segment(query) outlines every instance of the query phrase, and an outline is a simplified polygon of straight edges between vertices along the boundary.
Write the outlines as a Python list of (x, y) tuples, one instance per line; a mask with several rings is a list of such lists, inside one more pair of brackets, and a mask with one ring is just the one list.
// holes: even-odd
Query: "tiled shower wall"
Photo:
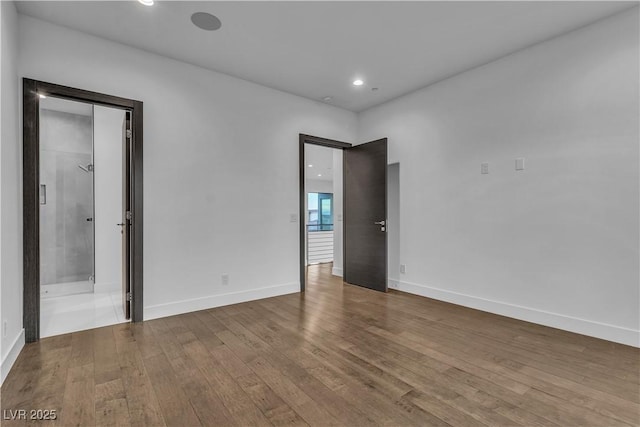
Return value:
[(94, 246), (93, 217), (93, 174), (82, 170), (79, 165), (86, 167), (92, 163), (92, 152), (93, 140), (92, 117), (42, 109), (40, 113), (40, 183), (46, 186), (46, 204), (41, 193), (40, 223), (41, 285), (85, 281), (93, 274), (93, 250)]

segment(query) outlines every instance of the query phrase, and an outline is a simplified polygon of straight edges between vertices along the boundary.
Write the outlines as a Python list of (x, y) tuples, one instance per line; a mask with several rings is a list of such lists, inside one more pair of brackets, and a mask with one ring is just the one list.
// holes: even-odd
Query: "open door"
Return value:
[(382, 139), (344, 149), (344, 282), (384, 292), (387, 290), (387, 138)]
[(122, 193), (123, 197), (122, 210), (121, 232), (122, 236), (122, 287), (123, 309), (126, 319), (131, 319), (131, 265), (130, 261), (131, 253), (131, 178), (129, 173), (131, 166), (131, 141), (132, 137), (131, 124), (131, 112), (127, 111), (125, 117), (123, 124), (123, 188)]

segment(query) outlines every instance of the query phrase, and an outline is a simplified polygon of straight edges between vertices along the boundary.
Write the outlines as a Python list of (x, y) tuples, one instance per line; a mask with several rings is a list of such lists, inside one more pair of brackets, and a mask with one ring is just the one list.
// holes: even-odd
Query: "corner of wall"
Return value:
[(25, 344), (25, 332), (23, 328), (13, 341), (7, 354), (0, 363), (0, 385), (4, 382), (17, 359), (21, 351)]
[(0, 4), (1, 57), (0, 74), (0, 84), (2, 91), (0, 106), (0, 162), (1, 185), (0, 212), (0, 228), (2, 235), (0, 246), (0, 292), (1, 310), (0, 323), (2, 330), (0, 341), (0, 379), (4, 381), (24, 345), (24, 331), (22, 327), (22, 238), (21, 162), (20, 123), (20, 94), (18, 72), (18, 16), (14, 2), (3, 0)]
[(401, 291), (482, 311), (494, 314), (567, 331), (636, 347), (640, 347), (640, 330), (635, 330), (623, 327), (532, 308), (450, 291), (420, 284), (400, 281), (395, 281), (394, 288)]
[(241, 291), (189, 299), (168, 303), (149, 306), (144, 308), (144, 321), (191, 312), (209, 309), (224, 306), (290, 294), (300, 292), (300, 282), (291, 283)]
[[(358, 141), (389, 137), (389, 158), (401, 162), (403, 172), (401, 208), (401, 258), (392, 265), (409, 264), (410, 275), (390, 271), (389, 288), (636, 347), (640, 346), (638, 316), (638, 11), (635, 7), (519, 51), (385, 103), (358, 113)], [(527, 156), (527, 171), (515, 171), (514, 159)], [(480, 178), (480, 164), (489, 160), (492, 172)], [(470, 261), (460, 268), (462, 258)]]

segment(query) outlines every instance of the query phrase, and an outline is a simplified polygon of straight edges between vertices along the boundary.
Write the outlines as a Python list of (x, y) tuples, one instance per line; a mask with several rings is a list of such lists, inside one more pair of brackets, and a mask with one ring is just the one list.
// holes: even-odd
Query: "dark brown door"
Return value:
[(387, 156), (387, 138), (344, 149), (344, 280), (348, 283), (386, 292), (387, 287)]
[(131, 128), (131, 113), (127, 111), (125, 117), (123, 124), (123, 169), (122, 173), (123, 181), (123, 188), (122, 193), (123, 197), (122, 208), (122, 221), (120, 225), (122, 232), (122, 288), (123, 308), (126, 319), (130, 319), (131, 315), (130, 311), (131, 291), (131, 270), (130, 266), (131, 246), (131, 181), (129, 172), (131, 167), (131, 139), (132, 135)]

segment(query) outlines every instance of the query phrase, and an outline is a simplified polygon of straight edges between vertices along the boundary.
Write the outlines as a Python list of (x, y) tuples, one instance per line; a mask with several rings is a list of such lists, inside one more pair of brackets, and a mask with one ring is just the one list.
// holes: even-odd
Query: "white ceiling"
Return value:
[(310, 179), (326, 181), (333, 181), (333, 152), (337, 149), (311, 144), (305, 144), (305, 156), (306, 178)]
[(40, 99), (39, 104), (40, 108), (43, 109), (67, 113), (86, 116), (93, 116), (93, 105), (88, 103), (81, 102), (48, 96), (44, 99)]
[[(436, 2), (348, 2), (220, 2), (156, 1), (156, 5), (148, 7), (132, 0), (111, 2), (89, 1), (74, 2), (52, 1), (16, 1), (19, 12), (28, 15), (288, 92), (316, 100), (331, 96), (331, 104), (358, 112), (510, 53), (634, 6), (639, 2), (592, 1)], [(222, 20), (222, 29), (212, 32), (197, 29), (190, 21), (191, 14), (198, 11), (211, 12)], [(357, 77), (366, 81), (364, 86), (356, 88), (350, 82)]]

